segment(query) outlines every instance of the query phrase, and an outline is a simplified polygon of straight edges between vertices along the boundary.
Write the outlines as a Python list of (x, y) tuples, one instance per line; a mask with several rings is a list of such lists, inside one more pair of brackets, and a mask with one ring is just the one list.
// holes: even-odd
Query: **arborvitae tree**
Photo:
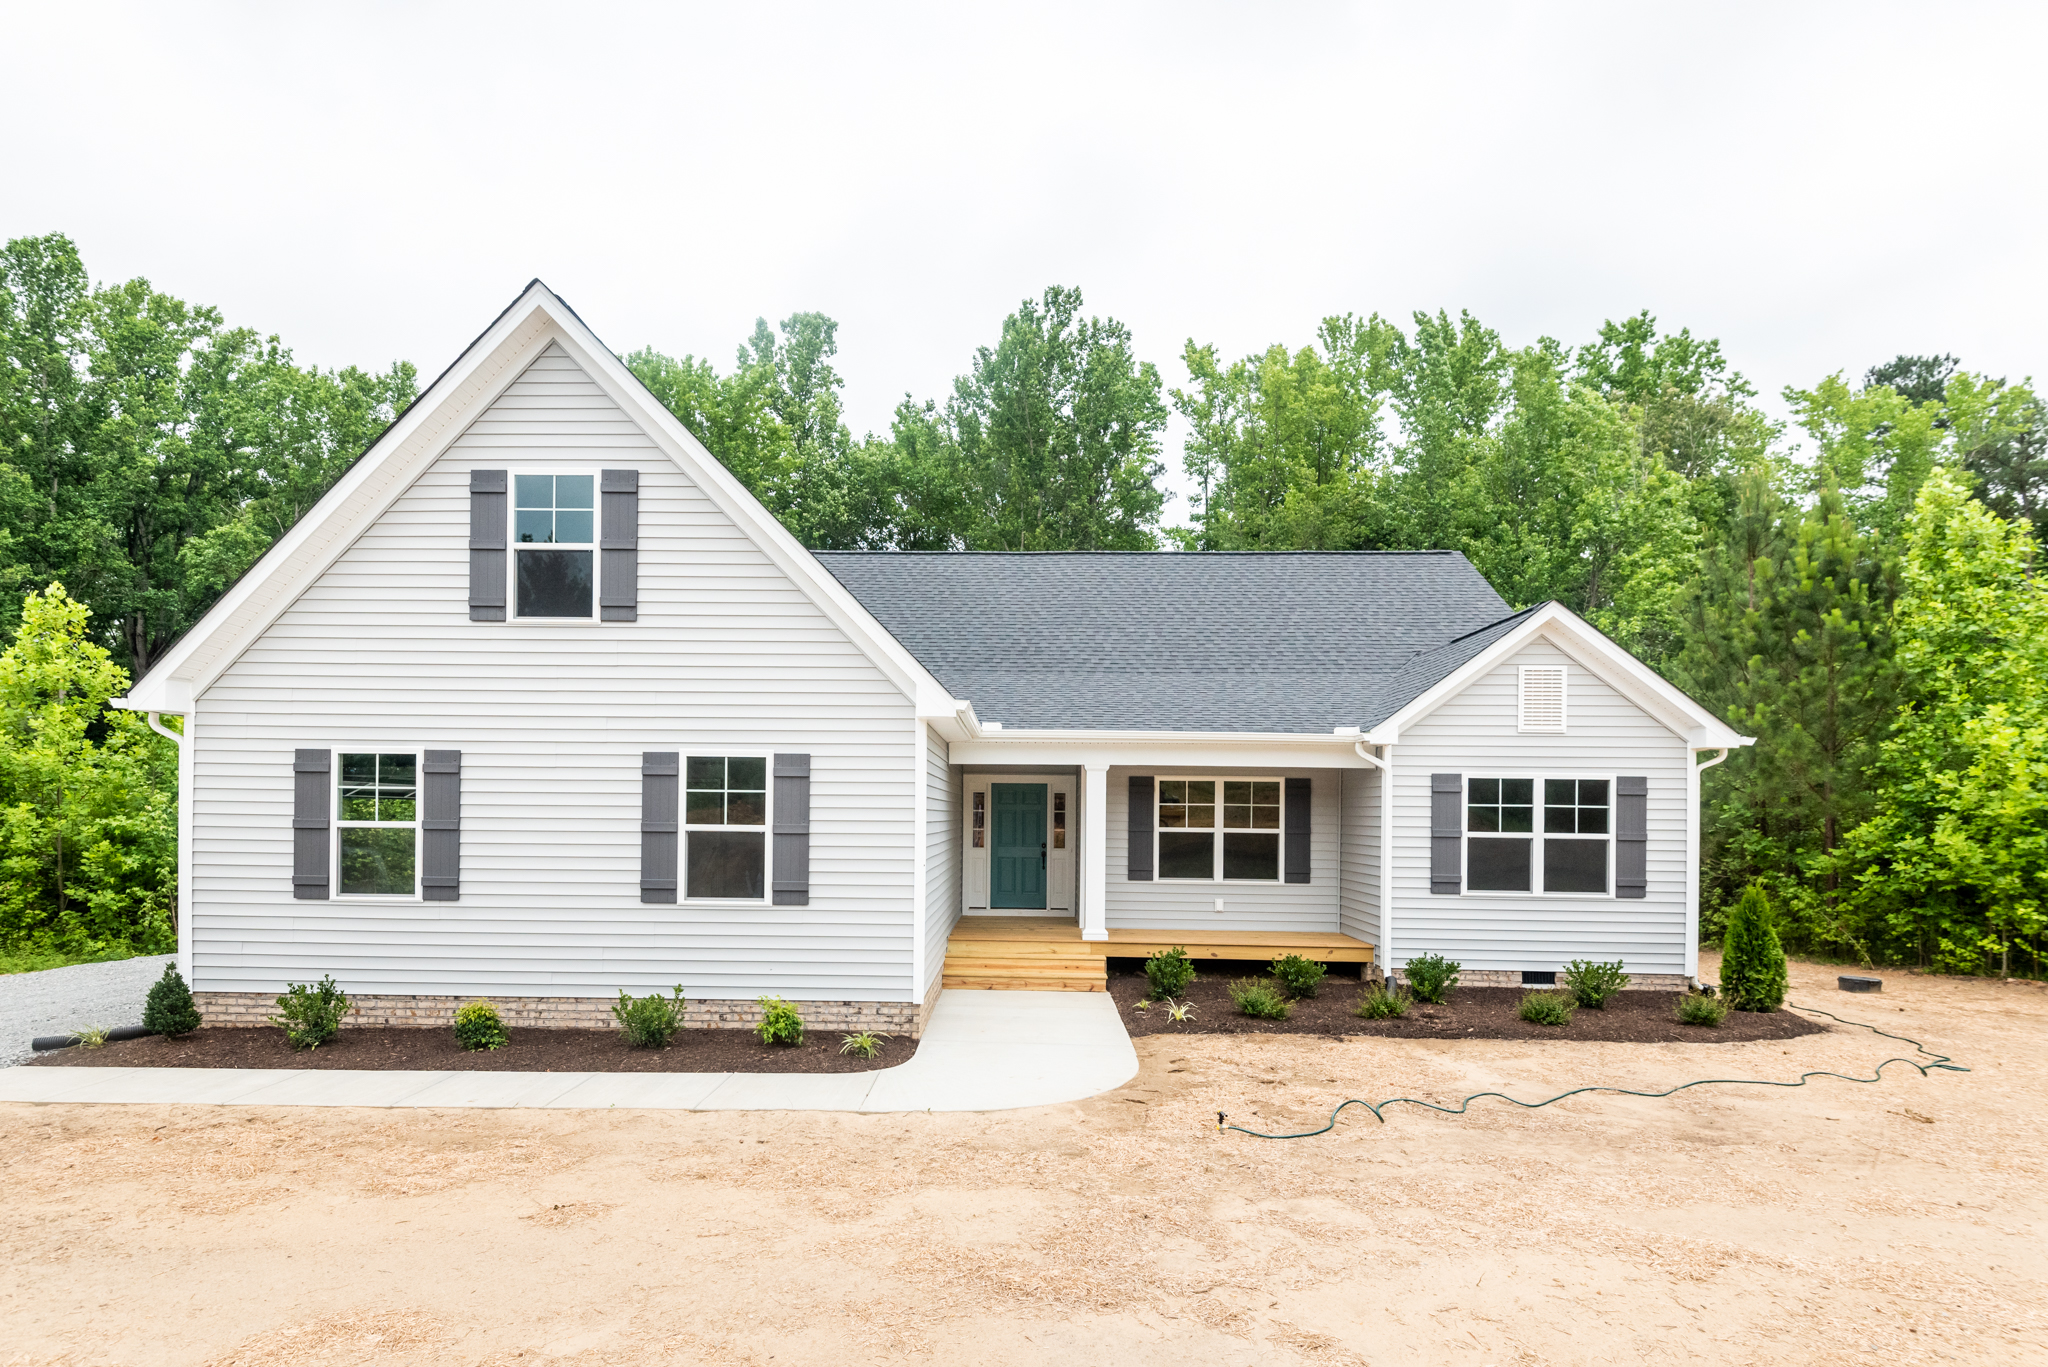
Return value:
[(142, 1023), (144, 1027), (168, 1038), (178, 1038), (193, 1032), (201, 1025), (202, 1019), (191, 992), (175, 965), (167, 963), (162, 977), (150, 988), (144, 1009)]
[(1775, 1011), (1783, 1003), (1787, 987), (1787, 963), (1762, 886), (1751, 882), (1731, 913), (1725, 937), (1720, 987), (1722, 992), (1738, 1010), (1757, 1012)]

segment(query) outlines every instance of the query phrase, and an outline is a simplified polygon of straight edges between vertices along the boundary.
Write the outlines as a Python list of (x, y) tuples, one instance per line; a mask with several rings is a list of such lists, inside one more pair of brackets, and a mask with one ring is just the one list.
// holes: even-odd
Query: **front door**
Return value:
[(992, 909), (1046, 909), (1046, 784), (991, 784), (993, 838), (990, 865), (990, 905)]

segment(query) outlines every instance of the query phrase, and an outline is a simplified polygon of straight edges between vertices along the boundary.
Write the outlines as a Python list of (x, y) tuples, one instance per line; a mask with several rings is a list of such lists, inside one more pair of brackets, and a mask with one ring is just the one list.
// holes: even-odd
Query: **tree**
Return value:
[(1865, 388), (1887, 387), (1902, 398), (1915, 405), (1941, 404), (1944, 400), (1949, 382), (1961, 365), (1956, 357), (1949, 355), (1924, 356), (1901, 354), (1893, 360), (1870, 368), (1865, 375)]
[(1761, 886), (1753, 882), (1746, 887), (1731, 914), (1724, 939), (1719, 988), (1737, 1010), (1753, 1012), (1773, 1012), (1782, 1005), (1787, 989), (1787, 960), (1774, 924), (1768, 899)]
[(142, 1021), (143, 1027), (167, 1038), (176, 1039), (190, 1034), (199, 1028), (203, 1021), (190, 989), (174, 964), (166, 964), (163, 975), (150, 989), (146, 998)]

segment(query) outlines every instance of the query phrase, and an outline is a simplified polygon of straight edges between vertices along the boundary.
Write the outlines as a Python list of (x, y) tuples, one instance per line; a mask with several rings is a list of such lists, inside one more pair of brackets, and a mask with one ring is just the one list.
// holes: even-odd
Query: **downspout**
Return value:
[[(193, 981), (191, 911), (192, 850), (191, 836), (193, 803), (192, 780), (192, 750), (186, 743), (187, 736), (164, 727), (156, 710), (145, 713), (147, 723), (154, 732), (171, 740), (178, 748), (178, 825), (177, 846), (178, 858), (175, 918), (179, 972), (189, 987)], [(181, 724), (188, 728), (192, 725), (190, 713), (181, 714)]]
[(1376, 947), (1377, 968), (1383, 978), (1391, 979), (1393, 971), (1392, 941), (1393, 899), (1392, 783), (1391, 746), (1384, 747), (1387, 757), (1382, 759), (1367, 752), (1365, 742), (1361, 740), (1353, 743), (1356, 754), (1380, 774), (1379, 823), (1380, 827), (1379, 912), (1379, 943)]
[(1688, 780), (1687, 869), (1686, 896), (1687, 926), (1685, 961), (1686, 978), (1693, 983), (1698, 983), (1700, 862), (1701, 854), (1701, 773), (1726, 760), (1730, 751), (1728, 747), (1719, 747), (1713, 759), (1703, 764), (1697, 762), (1698, 751), (1690, 752)]

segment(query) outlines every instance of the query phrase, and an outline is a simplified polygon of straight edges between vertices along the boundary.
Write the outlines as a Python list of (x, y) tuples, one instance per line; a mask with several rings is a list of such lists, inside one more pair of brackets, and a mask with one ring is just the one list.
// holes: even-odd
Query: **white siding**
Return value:
[(925, 763), (926, 841), (926, 982), (919, 986), (925, 992), (941, 976), (948, 937), (961, 914), (960, 830), (962, 825), (960, 803), (961, 780), (948, 762), (949, 744), (927, 726)]
[(1378, 946), (1380, 935), (1380, 799), (1383, 779), (1378, 771), (1359, 769), (1341, 769), (1341, 885), (1340, 930), (1345, 934)]
[[(1108, 774), (1106, 915), (1108, 928), (1327, 932), (1339, 928), (1339, 772), (1322, 769), (1135, 769), (1112, 767)], [(1304, 776), (1311, 779), (1311, 880), (1309, 884), (1169, 881), (1131, 882), (1127, 877), (1129, 776), (1146, 773), (1164, 777), (1191, 775), (1282, 777)], [(1213, 910), (1217, 898), (1224, 902), (1224, 912)]]
[[(274, 990), (330, 971), (349, 991), (580, 996), (683, 986), (693, 997), (909, 1000), (919, 995), (912, 974), (916, 727), (911, 703), (562, 351), (552, 346), (199, 700), (194, 788), (194, 985), (205, 990)], [(607, 466), (640, 470), (640, 621), (596, 624), (472, 623), (467, 614), (468, 473), (472, 467), (591, 472)], [(653, 907), (639, 903), (640, 752), (651, 748), (701, 754), (806, 752), (812, 755), (811, 895), (808, 907), (698, 903)], [(461, 900), (453, 903), (291, 899), (292, 748), (328, 745), (349, 749), (449, 747), (463, 752)]]
[[(1426, 952), (1442, 953), (1475, 970), (1552, 970), (1575, 958), (1620, 959), (1635, 973), (1684, 973), (1686, 940), (1685, 858), (1687, 746), (1679, 737), (1549, 643), (1537, 641), (1502, 663), (1402, 735), (1395, 753), (1394, 957), (1401, 963)], [(1432, 895), (1429, 890), (1430, 776), (1439, 771), (1481, 776), (1505, 770), (1573, 776), (1644, 775), (1648, 777), (1648, 895), (1645, 900), (1505, 894)], [(1526, 664), (1566, 664), (1569, 730), (1562, 734), (1524, 734), (1517, 732), (1517, 668)]]

